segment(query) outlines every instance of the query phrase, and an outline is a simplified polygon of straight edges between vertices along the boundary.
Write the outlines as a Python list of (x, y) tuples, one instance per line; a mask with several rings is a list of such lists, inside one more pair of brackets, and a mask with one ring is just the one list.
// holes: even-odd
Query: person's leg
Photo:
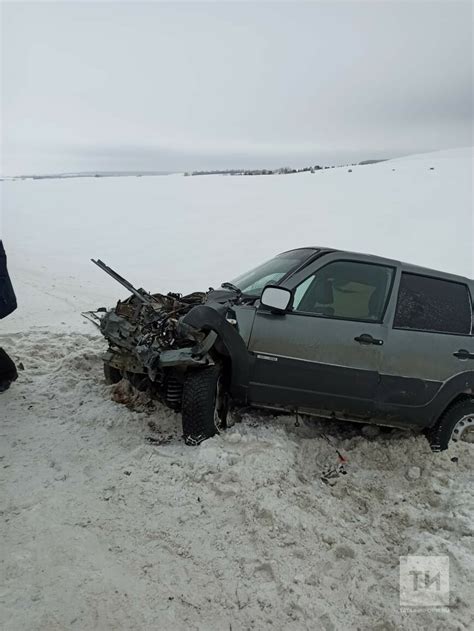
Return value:
[(0, 393), (8, 389), (12, 382), (16, 380), (18, 376), (17, 372), (16, 367), (13, 361), (5, 351), (0, 347)]

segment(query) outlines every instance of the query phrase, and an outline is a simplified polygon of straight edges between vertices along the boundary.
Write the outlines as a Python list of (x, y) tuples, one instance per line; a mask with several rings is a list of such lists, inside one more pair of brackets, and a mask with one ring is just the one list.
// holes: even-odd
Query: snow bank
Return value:
[[(192, 450), (181, 443), (179, 417), (129, 392), (123, 383), (111, 388), (103, 384), (100, 356), (105, 344), (89, 323), (81, 321), (77, 311), (114, 302), (121, 289), (87, 260), (98, 255), (136, 283), (153, 289), (186, 291), (220, 283), (278, 251), (306, 244), (325, 244), (388, 255), (472, 275), (472, 212), (470, 152), (459, 150), (360, 167), (311, 174), (264, 177), (177, 177), (3, 182), (4, 237), (21, 309), (1, 324), (0, 342), (24, 367), (16, 384), (0, 397), (2, 497), (0, 619), (8, 631), (82, 629), (238, 630), (271, 628), (292, 630), (470, 628), (472, 621), (473, 516), (472, 459), (467, 445), (461, 445), (457, 463), (447, 453), (432, 455), (424, 438), (396, 431), (313, 422), (294, 427), (294, 419), (247, 416), (227, 432)], [(451, 566), (451, 609), (401, 612), (398, 597), (398, 557), (406, 554), (449, 555)], [(339, 452), (346, 460), (346, 474), (338, 470)]]

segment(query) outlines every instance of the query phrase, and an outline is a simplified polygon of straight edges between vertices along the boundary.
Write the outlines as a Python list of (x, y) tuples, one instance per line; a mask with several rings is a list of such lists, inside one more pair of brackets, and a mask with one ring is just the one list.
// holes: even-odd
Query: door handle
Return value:
[(384, 340), (375, 338), (372, 335), (364, 333), (359, 336), (354, 338), (354, 342), (355, 341), (361, 344), (368, 345), (382, 345)]
[(460, 349), (460, 350), (452, 354), (456, 357), (462, 360), (473, 359), (474, 359), (474, 353), (470, 353), (468, 350), (464, 349)]

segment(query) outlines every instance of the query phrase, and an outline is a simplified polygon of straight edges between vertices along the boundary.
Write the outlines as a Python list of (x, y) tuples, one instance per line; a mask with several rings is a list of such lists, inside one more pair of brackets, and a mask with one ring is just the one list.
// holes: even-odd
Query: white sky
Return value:
[(85, 170), (167, 170), (339, 163), (472, 144), (472, 6), (470, 2), (395, 1), (332, 2), (168, 3), (3, 2), (2, 7), (2, 141), (4, 174)]

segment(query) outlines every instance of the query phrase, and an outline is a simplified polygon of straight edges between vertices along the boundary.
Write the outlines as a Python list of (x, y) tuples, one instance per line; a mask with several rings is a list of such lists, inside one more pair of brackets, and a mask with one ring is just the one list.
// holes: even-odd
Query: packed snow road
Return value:
[[(92, 335), (44, 330), (0, 336), (0, 341), (24, 367), (17, 382), (2, 397), (1, 447), (2, 500), (2, 619), (7, 630), (120, 629), (327, 629), (470, 628), (472, 621), (473, 514), (472, 469), (468, 445), (463, 446), (455, 463), (448, 452), (432, 455), (424, 438), (396, 431), (307, 421), (295, 428), (294, 419), (245, 417), (229, 431), (193, 449), (181, 443), (179, 417), (129, 392), (124, 384), (105, 386), (100, 358), (104, 340)], [(399, 556), (409, 554), (450, 555), (452, 605), (448, 613), (430, 610), (407, 613), (399, 610)], [(347, 462), (338, 475), (339, 452)]]

